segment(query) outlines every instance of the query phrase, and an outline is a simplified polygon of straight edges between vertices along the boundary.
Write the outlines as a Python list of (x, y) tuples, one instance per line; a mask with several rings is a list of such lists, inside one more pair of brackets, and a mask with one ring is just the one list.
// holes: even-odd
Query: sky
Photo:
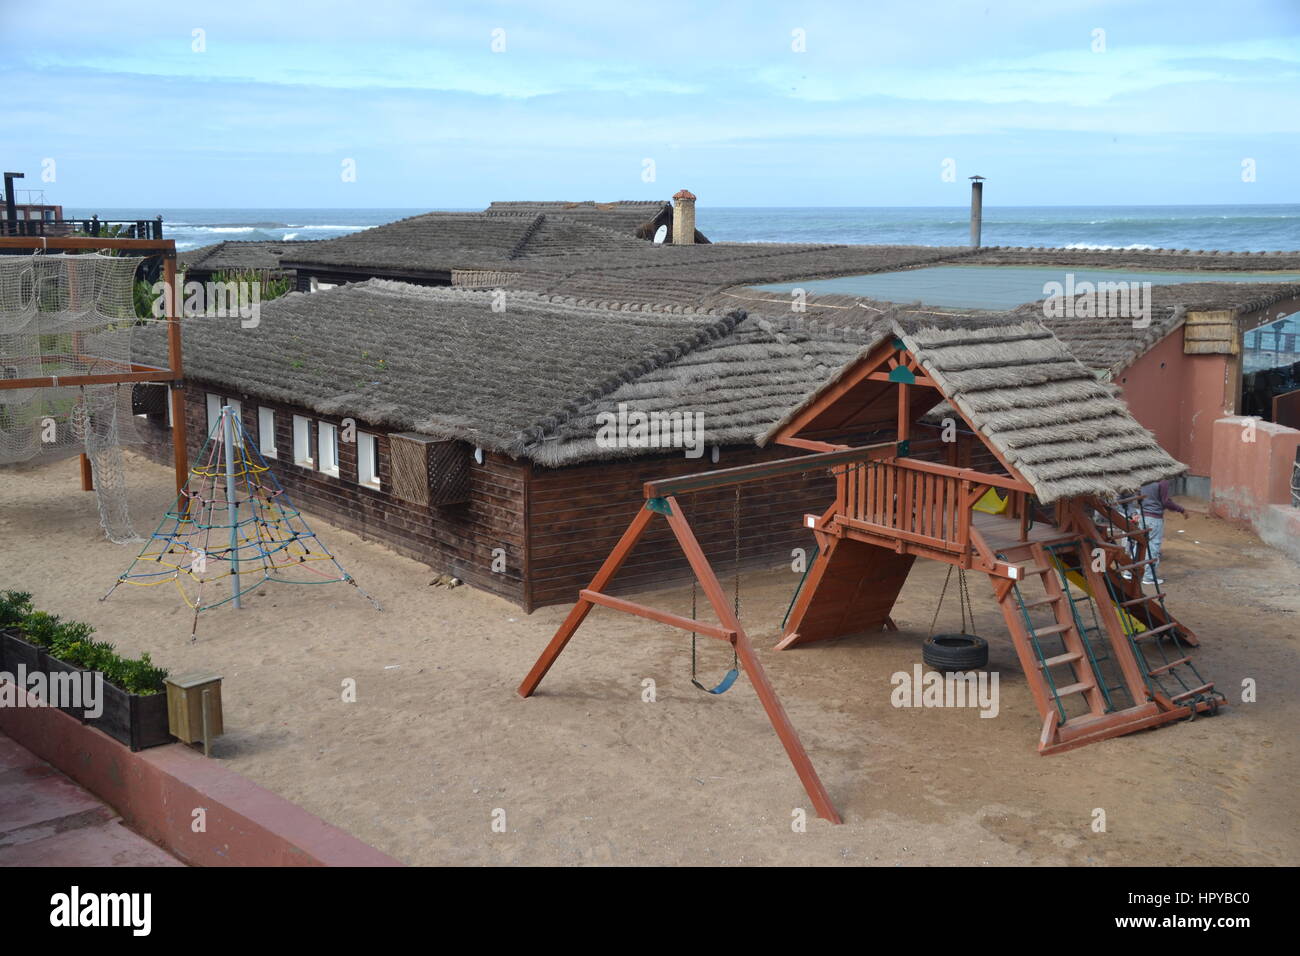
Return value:
[(684, 187), (717, 206), (959, 206), (968, 200), (968, 175), (987, 176), (986, 201), (1004, 205), (1300, 203), (1300, 0), (984, 0), (867, 0), (799, 3), (548, 0), (534, 3), (365, 1), (176, 3), (0, 2), (0, 75), (6, 128), (0, 162), (67, 207), (235, 208), (468, 208), (497, 199), (663, 199)]

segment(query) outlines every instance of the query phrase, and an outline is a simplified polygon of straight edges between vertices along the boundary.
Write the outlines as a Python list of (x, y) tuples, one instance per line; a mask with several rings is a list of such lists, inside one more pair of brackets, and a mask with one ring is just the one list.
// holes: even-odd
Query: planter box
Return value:
[(167, 697), (165, 692), (144, 696), (130, 694), (119, 688), (103, 683), (103, 710), (100, 717), (87, 720), (89, 725), (102, 731), (135, 751), (171, 743), (174, 739), (169, 732)]
[[(80, 675), (86, 673), (85, 669), (57, 659), (45, 653), (45, 669), (48, 679), (48, 684), (52, 685), (57, 674), (71, 674), (76, 676), (76, 680), (84, 686), (84, 680)], [(84, 706), (59, 706), (57, 709), (85, 723)], [(51, 692), (49, 697), (54, 697)], [(107, 684), (101, 685), (106, 688)]]
[(0, 641), (4, 646), (3, 654), (5, 666), (4, 670), (17, 677), (17, 669), (20, 664), (25, 666), (28, 675), (45, 671), (46, 654), (43, 648), (29, 643), (17, 635), (17, 631), (9, 630), (0, 635)]

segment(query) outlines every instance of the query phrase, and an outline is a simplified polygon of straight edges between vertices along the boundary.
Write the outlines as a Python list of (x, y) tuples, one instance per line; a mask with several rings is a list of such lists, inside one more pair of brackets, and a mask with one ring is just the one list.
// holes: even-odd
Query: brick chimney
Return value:
[(681, 189), (672, 197), (674, 204), (672, 238), (673, 244), (693, 244), (695, 232), (695, 208), (696, 196), (686, 189)]

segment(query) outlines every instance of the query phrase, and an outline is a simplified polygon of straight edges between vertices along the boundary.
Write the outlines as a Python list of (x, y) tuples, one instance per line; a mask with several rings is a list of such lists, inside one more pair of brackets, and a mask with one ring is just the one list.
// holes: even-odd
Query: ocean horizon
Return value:
[[(986, 246), (1044, 246), (1083, 249), (1198, 249), (1241, 252), (1300, 250), (1300, 204), (1240, 205), (984, 206), (982, 244)], [(697, 227), (713, 242), (757, 242), (843, 244), (967, 245), (969, 238), (969, 208), (964, 206), (904, 207), (714, 207), (702, 204), (697, 211)], [(175, 239), (181, 252), (224, 240), (327, 240), (433, 210), (428, 208), (169, 208), (65, 206), (65, 214), (71, 218), (146, 219), (163, 216), (165, 237)], [(441, 207), (441, 211), (482, 211), (480, 207)]]

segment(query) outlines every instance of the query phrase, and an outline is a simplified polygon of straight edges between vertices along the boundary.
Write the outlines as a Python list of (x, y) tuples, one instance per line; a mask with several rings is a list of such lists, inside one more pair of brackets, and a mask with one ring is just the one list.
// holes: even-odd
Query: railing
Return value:
[(840, 516), (851, 527), (948, 551), (965, 552), (970, 546), (969, 530), (972, 482), (962, 477), (960, 469), (898, 459), (892, 461), (870, 462), (847, 469), (841, 477)]
[(163, 219), (159, 216), (154, 219), (130, 220), (102, 220), (97, 217), (85, 219), (29, 220), (0, 220), (0, 235), (66, 237), (79, 233), (86, 236), (141, 239), (163, 239)]

